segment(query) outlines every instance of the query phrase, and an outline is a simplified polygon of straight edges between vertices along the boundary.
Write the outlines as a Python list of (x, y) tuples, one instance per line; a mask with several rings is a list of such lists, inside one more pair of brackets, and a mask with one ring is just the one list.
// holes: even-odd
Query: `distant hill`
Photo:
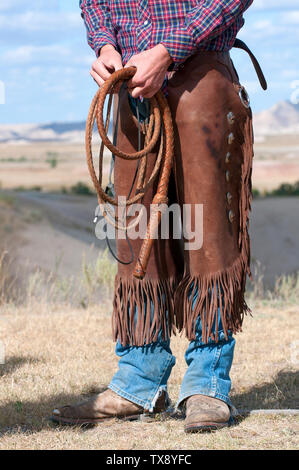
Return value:
[(255, 114), (254, 119), (254, 129), (256, 135), (291, 134), (299, 134), (299, 105), (295, 105), (287, 101), (281, 101), (268, 110), (263, 111)]
[(84, 138), (85, 124), (84, 122), (75, 122), (73, 123), (59, 123), (37, 124), (26, 124), (4, 125), (0, 125), (0, 142), (13, 142), (17, 143), (51, 141), (78, 142), (82, 142)]
[[(80, 143), (84, 142), (85, 130), (85, 121), (80, 122), (58, 122), (42, 124), (10, 124), (0, 125), (0, 143), (29, 143), (50, 141), (70, 143)], [(254, 125), (255, 135), (260, 136), (278, 134), (299, 134), (299, 105), (295, 105), (287, 101), (281, 101), (271, 108), (267, 110), (254, 114)], [(112, 133), (112, 126), (110, 126), (109, 133)]]
[[(84, 142), (85, 134), (85, 121), (80, 122), (58, 122), (42, 124), (10, 124), (0, 125), (0, 143), (15, 143), (52, 142), (79, 143)], [(112, 126), (110, 125), (109, 133), (112, 132)]]

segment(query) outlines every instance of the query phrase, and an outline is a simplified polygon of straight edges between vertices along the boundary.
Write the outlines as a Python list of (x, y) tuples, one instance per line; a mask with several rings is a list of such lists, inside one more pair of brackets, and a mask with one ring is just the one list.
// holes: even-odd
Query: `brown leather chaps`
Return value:
[[(244, 315), (249, 311), (244, 298), (246, 278), (250, 271), (250, 243), (248, 233), (248, 217), (251, 199), (251, 180), (253, 149), (252, 114), (239, 83), (238, 77), (228, 52), (200, 52), (186, 60), (180, 70), (169, 72), (168, 89), (168, 101), (172, 113), (175, 133), (174, 166), (169, 186), (169, 204), (178, 203), (183, 214), (183, 206), (187, 204), (195, 211), (195, 205), (202, 205), (202, 246), (197, 250), (184, 250), (184, 240), (172, 238), (155, 240), (146, 275), (142, 281), (132, 277), (135, 262), (125, 265), (118, 263), (118, 273), (115, 280), (113, 323), (113, 334), (121, 343), (140, 346), (156, 341), (160, 331), (166, 340), (174, 330), (184, 331), (190, 340), (195, 339), (195, 322), (200, 318), (202, 329), (202, 341), (218, 340), (217, 324), (220, 318), (224, 334), (240, 332)], [(127, 87), (120, 92), (114, 103), (114, 120), (117, 103), (120, 99), (120, 115), (117, 142), (119, 148), (129, 153), (137, 151), (137, 121), (130, 108)], [(117, 195), (127, 196), (135, 173), (136, 161), (115, 159), (115, 189)], [(127, 240), (117, 240), (117, 254), (120, 259), (129, 260), (130, 254)], [(155, 191), (155, 184), (146, 194), (143, 203), (148, 211)], [(142, 243), (142, 239), (130, 240), (136, 261)], [(147, 172), (152, 172), (156, 154), (149, 154)], [(195, 231), (195, 216), (192, 215), (189, 230)]]

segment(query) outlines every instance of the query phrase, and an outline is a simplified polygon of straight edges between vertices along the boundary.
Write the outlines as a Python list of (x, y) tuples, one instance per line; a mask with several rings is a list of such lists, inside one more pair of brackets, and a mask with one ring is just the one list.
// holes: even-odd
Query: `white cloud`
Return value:
[(281, 21), (283, 24), (299, 26), (299, 10), (295, 10), (295, 11), (283, 13), (281, 16)]
[(48, 10), (57, 9), (59, 5), (59, 0), (50, 0), (49, 3), (44, 0), (30, 0), (30, 2), (24, 2), (24, 0), (10, 0), (6, 2), (1, 2), (0, 7), (0, 11), (11, 12), (11, 11), (44, 10)]
[(90, 54), (84, 53), (77, 53), (75, 54), (71, 46), (65, 46), (58, 44), (51, 44), (53, 45), (41, 46), (36, 46), (26, 45), (7, 50), (0, 55), (0, 60), (10, 66), (25, 66), (23, 65), (31, 66), (35, 65), (39, 66), (44, 65), (49, 65), (53, 63), (76, 66), (86, 67), (91, 64), (91, 58)]
[(294, 11), (296, 12), (280, 14), (278, 18), (272, 15), (269, 18), (261, 19), (252, 14), (250, 21), (247, 19), (246, 27), (240, 31), (238, 36), (248, 40), (248, 41), (257, 43), (259, 48), (265, 46), (265, 43), (272, 42), (272, 45), (279, 43), (282, 50), (287, 44), (292, 45), (292, 50), (298, 40), (299, 42), (299, 11)]
[(298, 0), (283, 0), (285, 1), (279, 0), (254, 0), (254, 1), (250, 8), (250, 11), (257, 10), (266, 10), (270, 11), (277, 10), (284, 10), (289, 9), (298, 8)]
[(20, 31), (28, 33), (37, 31), (45, 33), (50, 32), (72, 30), (72, 29), (82, 25), (82, 20), (79, 13), (65, 12), (43, 12), (30, 11), (22, 13), (10, 15), (4, 14), (0, 15), (0, 23), (1, 33), (5, 35), (5, 32), (12, 32), (19, 33)]
[(297, 69), (285, 69), (287, 70), (282, 70), (281, 76), (286, 79), (290, 80), (299, 78), (299, 70)]

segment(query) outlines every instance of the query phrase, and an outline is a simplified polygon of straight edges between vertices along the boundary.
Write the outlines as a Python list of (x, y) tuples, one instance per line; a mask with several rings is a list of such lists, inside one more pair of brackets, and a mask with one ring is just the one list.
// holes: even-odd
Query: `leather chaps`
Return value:
[[(173, 238), (171, 231), (168, 239), (156, 238), (144, 280), (134, 279), (132, 275), (135, 263), (127, 265), (118, 263), (118, 271), (115, 282), (113, 322), (113, 334), (121, 343), (140, 346), (156, 341), (160, 333), (165, 340), (176, 330), (184, 331), (190, 340), (195, 339), (195, 323), (200, 318), (202, 329), (202, 341), (206, 343), (210, 339), (218, 342), (218, 328), (219, 320), (225, 335), (230, 331), (235, 333), (241, 330), (244, 315), (249, 311), (244, 298), (246, 278), (250, 273), (250, 242), (248, 232), (248, 218), (251, 200), (251, 181), (253, 149), (252, 114), (245, 89), (240, 85), (238, 77), (228, 52), (201, 52), (187, 59), (179, 70), (168, 72), (168, 101), (172, 114), (175, 134), (174, 165), (169, 186), (169, 205), (177, 203), (181, 209), (180, 216), (184, 213), (184, 205), (190, 205), (192, 217), (189, 226), (184, 228), (184, 239)], [(130, 107), (127, 88), (123, 88), (114, 103), (114, 122), (116, 105), (120, 99), (120, 112), (117, 139), (117, 147), (129, 153), (137, 150), (137, 137), (138, 123)], [(127, 196), (135, 174), (136, 162), (116, 159), (114, 182), (117, 196)], [(184, 243), (195, 230), (200, 230), (195, 225), (195, 205), (202, 205), (202, 243), (199, 249), (184, 249)], [(126, 239), (117, 239), (117, 257), (125, 260), (131, 257)], [(143, 202), (148, 212), (155, 190), (155, 185), (147, 191)], [(136, 260), (142, 243), (142, 239), (130, 240)], [(151, 173), (156, 157), (155, 150), (148, 158), (147, 172)]]

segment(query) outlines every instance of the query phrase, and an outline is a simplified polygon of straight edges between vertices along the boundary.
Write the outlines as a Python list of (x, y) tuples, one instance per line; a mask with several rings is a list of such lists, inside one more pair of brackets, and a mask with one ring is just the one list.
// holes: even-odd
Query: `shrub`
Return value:
[(255, 188), (253, 188), (252, 192), (253, 198), (257, 198), (261, 196), (261, 194), (259, 190)]
[(58, 164), (58, 154), (54, 152), (48, 152), (47, 154), (48, 158), (46, 160), (47, 164), (48, 162), (51, 168), (56, 168)]
[(285, 183), (284, 183), (279, 186), (280, 187), (272, 191), (272, 195), (275, 196), (299, 196), (299, 181), (293, 184)]
[(78, 182), (78, 183), (71, 187), (71, 193), (75, 194), (84, 195), (92, 195), (93, 193), (89, 187), (89, 186), (82, 182)]

